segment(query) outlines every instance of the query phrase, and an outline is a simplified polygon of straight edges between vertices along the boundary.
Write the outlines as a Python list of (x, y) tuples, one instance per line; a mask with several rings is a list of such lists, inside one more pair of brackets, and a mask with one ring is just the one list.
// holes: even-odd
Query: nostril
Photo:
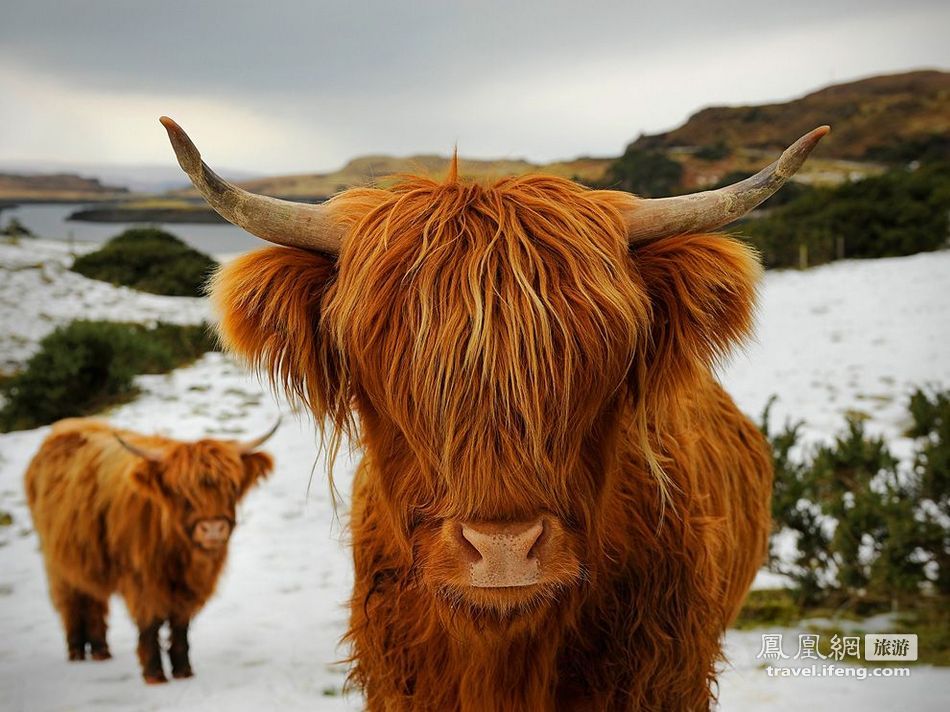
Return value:
[(473, 561), (477, 561), (483, 558), (482, 552), (478, 549), (476, 545), (467, 535), (472, 531), (463, 525), (460, 525), (457, 531), (460, 549), (465, 556)]
[(539, 526), (537, 533), (526, 555), (529, 560), (537, 558), (543, 545), (543, 541), (545, 537), (545, 529), (542, 522)]

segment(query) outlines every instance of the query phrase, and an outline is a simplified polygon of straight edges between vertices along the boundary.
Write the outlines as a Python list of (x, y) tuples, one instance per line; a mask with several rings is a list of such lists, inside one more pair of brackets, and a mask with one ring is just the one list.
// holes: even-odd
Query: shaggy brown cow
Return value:
[(146, 683), (166, 682), (159, 643), (159, 630), (166, 621), (170, 624), (172, 674), (177, 678), (192, 676), (187, 638), (189, 622), (212, 594), (226, 558), (228, 541), (235, 524), (235, 506), (251, 486), (273, 469), (270, 455), (255, 451), (274, 431), (250, 443), (206, 439), (191, 443), (115, 430), (104, 422), (88, 419), (70, 419), (57, 422), (26, 470), (25, 489), (44, 556), (52, 601), (63, 619), (70, 661), (85, 659), (87, 645), (94, 660), (111, 658), (106, 639), (106, 618), (110, 594), (120, 592), (139, 630), (138, 653)]
[(322, 205), (298, 204), (250, 194), (215, 176), (178, 125), (162, 118), (182, 167), (216, 211), (254, 234), (285, 246), (247, 254), (221, 269), (212, 286), (224, 342), (333, 426), (332, 454), (344, 434), (359, 439), (365, 454), (354, 483), (352, 527), (356, 579), (347, 638), (352, 647), (351, 680), (363, 689), (370, 710), (695, 710), (709, 707), (722, 639), (763, 559), (770, 522), (771, 461), (766, 441), (715, 380), (711, 366), (749, 333), (760, 264), (746, 244), (709, 232), (737, 218), (777, 191), (828, 129), (823, 126), (802, 138), (762, 173), (723, 190), (648, 201), (621, 192), (589, 190), (559, 178), (531, 175), (479, 185), (458, 180), (454, 161), (446, 182), (411, 177), (390, 189), (351, 189)]

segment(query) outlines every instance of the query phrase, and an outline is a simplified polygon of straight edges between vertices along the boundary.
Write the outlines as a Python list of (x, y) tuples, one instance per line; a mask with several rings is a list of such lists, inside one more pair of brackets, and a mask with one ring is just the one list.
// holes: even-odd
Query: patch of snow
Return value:
[(152, 324), (159, 321), (181, 324), (198, 324), (211, 318), (207, 299), (172, 297), (150, 294), (88, 278), (69, 270), (76, 254), (96, 249), (97, 245), (75, 245), (72, 252), (66, 243), (45, 240), (21, 239), (17, 245), (0, 239), (0, 373), (13, 371), (35, 351), (40, 340), (56, 328), (76, 319), (106, 320)]
[(885, 436), (897, 456), (906, 456), (912, 443), (902, 435), (910, 424), (905, 408), (913, 388), (930, 384), (950, 386), (950, 250), (898, 258), (838, 262), (804, 271), (786, 270), (766, 272), (760, 296), (755, 338), (720, 370), (723, 384), (744, 411), (758, 420), (771, 395), (779, 396), (772, 410), (772, 423), (777, 428), (787, 421), (804, 421), (803, 434), (813, 441), (826, 441), (843, 429), (848, 411), (865, 415), (870, 432)]
[[(190, 637), (196, 678), (148, 688), (142, 683), (135, 651), (137, 632), (120, 599), (113, 598), (108, 641), (115, 658), (104, 662), (67, 663), (61, 625), (48, 599), (45, 576), (21, 485), (23, 472), (49, 427), (0, 435), (0, 509), (12, 513), (14, 524), (0, 529), (0, 707), (5, 710), (99, 710), (104, 708), (146, 710), (268, 709), (335, 710), (360, 708), (359, 699), (340, 697), (346, 667), (335, 663), (345, 655), (337, 645), (348, 618), (346, 607), (352, 582), (350, 555), (343, 540), (343, 527), (333, 510), (312, 421), (272, 397), (258, 380), (220, 354), (210, 353), (190, 367), (165, 375), (138, 377), (142, 397), (103, 416), (123, 427), (158, 432), (186, 440), (205, 436), (248, 439), (267, 431), (281, 412), (285, 422), (265, 448), (277, 458), (278, 470), (248, 495), (240, 507), (226, 567), (215, 596), (195, 620)], [(354, 463), (341, 458), (334, 472), (342, 492), (347, 492)]]

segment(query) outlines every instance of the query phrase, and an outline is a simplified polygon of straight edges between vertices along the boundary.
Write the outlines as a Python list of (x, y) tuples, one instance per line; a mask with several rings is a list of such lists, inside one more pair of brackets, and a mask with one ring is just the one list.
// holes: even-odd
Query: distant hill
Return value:
[(913, 153), (913, 147), (937, 142), (946, 147), (950, 137), (950, 71), (915, 71), (899, 74), (878, 76), (828, 87), (784, 103), (730, 107), (710, 107), (693, 114), (682, 126), (661, 134), (640, 136), (632, 145), (637, 148), (712, 147), (720, 146), (772, 151), (782, 149), (789, 141), (822, 124), (831, 124), (834, 132), (815, 151), (816, 157), (863, 161), (886, 160)]
[[(142, 194), (154, 194), (181, 188), (187, 183), (177, 163), (173, 160), (157, 164), (104, 163), (46, 160), (0, 160), (0, 173), (27, 175), (72, 174), (97, 178), (101, 182), (110, 186), (121, 186), (127, 188), (130, 192)], [(223, 176), (231, 180), (248, 180), (258, 177), (260, 173), (232, 169), (226, 166), (219, 166), (215, 169)]]
[(9, 173), (0, 173), (0, 201), (7, 203), (19, 201), (27, 202), (48, 201), (96, 201), (120, 198), (128, 193), (127, 188), (103, 185), (99, 179), (83, 177), (75, 174), (63, 173), (28, 175)]
[[(355, 158), (339, 170), (333, 172), (270, 177), (239, 182), (242, 188), (258, 193), (288, 198), (325, 198), (349, 187), (372, 184), (385, 184), (386, 179), (403, 174), (419, 174), (437, 177), (446, 173), (449, 157), (425, 154), (406, 157), (374, 155)], [(613, 158), (581, 158), (542, 165), (523, 160), (482, 160), (461, 158), (459, 164), (461, 174), (468, 178), (489, 178), (540, 171), (583, 181), (595, 181), (601, 179)], [(172, 193), (180, 197), (193, 197), (197, 195), (193, 188)]]
[[(664, 133), (639, 137), (631, 145), (634, 149), (660, 150), (684, 165), (684, 188), (691, 190), (707, 187), (734, 173), (758, 170), (798, 137), (819, 125), (832, 124), (833, 134), (820, 145), (797, 179), (807, 182), (834, 183), (882, 171), (878, 162), (909, 160), (930, 145), (945, 150), (950, 140), (950, 73), (933, 70), (874, 77), (828, 87), (794, 100), (777, 104), (706, 108), (692, 115), (682, 126)], [(279, 176), (241, 182), (247, 190), (275, 196), (312, 199), (325, 198), (348, 187), (383, 182), (390, 176), (407, 173), (440, 176), (448, 166), (448, 156), (419, 155), (410, 157), (368, 156), (353, 159), (337, 172)], [(578, 180), (590, 184), (609, 184), (608, 173), (613, 157), (575, 159), (540, 165), (524, 160), (460, 160), (460, 173), (469, 178), (484, 178), (538, 171)], [(195, 190), (176, 191), (175, 196), (196, 197)]]

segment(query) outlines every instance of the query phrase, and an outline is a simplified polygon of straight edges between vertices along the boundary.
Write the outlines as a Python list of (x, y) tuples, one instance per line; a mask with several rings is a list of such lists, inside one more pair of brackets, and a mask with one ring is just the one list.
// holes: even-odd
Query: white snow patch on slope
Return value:
[(932, 383), (950, 387), (950, 250), (899, 258), (839, 262), (805, 271), (784, 270), (767, 272), (761, 289), (755, 338), (721, 369), (722, 382), (742, 409), (757, 420), (771, 395), (779, 396), (772, 411), (774, 425), (779, 426), (786, 420), (805, 421), (804, 433), (813, 440), (826, 440), (844, 427), (847, 410), (868, 415), (868, 428), (892, 441), (900, 439), (907, 426), (906, 401), (914, 387)]
[[(57, 327), (76, 319), (92, 319), (153, 324), (160, 321), (182, 324), (198, 324), (211, 316), (206, 299), (170, 297), (145, 293), (87, 278), (69, 270), (74, 258), (67, 243), (41, 240), (23, 239), (17, 244), (0, 241), (0, 373), (11, 371), (34, 352), (39, 341)], [(74, 249), (79, 253), (99, 246), (77, 245)]]

